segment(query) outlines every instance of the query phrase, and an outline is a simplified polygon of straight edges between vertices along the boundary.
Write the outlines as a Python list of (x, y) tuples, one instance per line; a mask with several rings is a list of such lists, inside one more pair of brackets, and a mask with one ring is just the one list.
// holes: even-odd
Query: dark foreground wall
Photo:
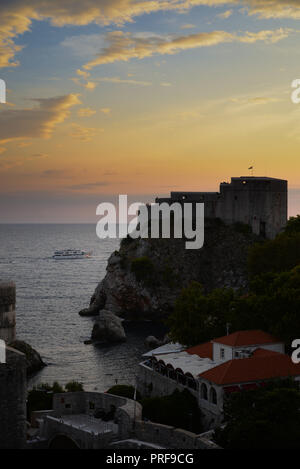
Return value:
[(26, 360), (23, 354), (9, 347), (6, 347), (6, 363), (0, 363), (0, 449), (13, 449), (24, 448), (26, 441)]

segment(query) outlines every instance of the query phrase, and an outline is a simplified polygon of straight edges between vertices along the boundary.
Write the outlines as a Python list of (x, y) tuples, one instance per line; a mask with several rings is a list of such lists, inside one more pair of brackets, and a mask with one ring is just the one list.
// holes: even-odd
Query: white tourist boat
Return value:
[(74, 259), (78, 259), (87, 258), (91, 257), (91, 252), (87, 252), (82, 250), (74, 249), (69, 249), (65, 250), (55, 251), (54, 256), (53, 254), (53, 259), (61, 260)]

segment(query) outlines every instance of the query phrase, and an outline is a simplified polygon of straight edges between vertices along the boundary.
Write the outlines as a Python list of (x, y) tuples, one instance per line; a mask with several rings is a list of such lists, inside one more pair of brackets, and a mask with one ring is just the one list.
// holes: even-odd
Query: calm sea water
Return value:
[[(41, 382), (52, 382), (56, 380), (64, 384), (72, 379), (82, 382), (86, 390), (106, 390), (118, 380), (118, 384), (127, 383), (134, 383), (138, 363), (145, 349), (144, 340), (147, 335), (164, 333), (161, 328), (148, 322), (140, 323), (132, 323), (126, 326), (128, 341), (123, 344), (101, 348), (90, 345), (84, 345), (84, 340), (90, 338), (94, 318), (80, 318), (78, 311), (87, 306), (97, 284), (104, 277), (108, 258), (113, 251), (119, 248), (119, 240), (98, 240), (95, 231), (95, 225), (48, 225), (0, 225), (0, 278), (14, 280), (17, 287), (17, 338), (26, 341), (38, 350), (48, 365), (30, 380), (29, 386)], [(91, 259), (53, 261), (51, 256), (56, 249), (75, 248), (94, 251)]]

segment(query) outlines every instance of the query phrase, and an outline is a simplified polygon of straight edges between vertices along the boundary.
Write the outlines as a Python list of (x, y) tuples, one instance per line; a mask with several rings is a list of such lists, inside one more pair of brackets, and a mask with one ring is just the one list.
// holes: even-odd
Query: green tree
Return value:
[(154, 266), (152, 262), (147, 256), (143, 256), (132, 260), (131, 265), (131, 271), (134, 273), (137, 280), (146, 284), (148, 284), (153, 283), (154, 279)]
[(235, 295), (233, 289), (217, 289), (206, 295), (203, 290), (202, 286), (196, 282), (192, 282), (189, 287), (183, 289), (175, 304), (174, 312), (170, 316), (167, 322), (170, 328), (170, 335), (173, 340), (189, 346), (198, 344), (205, 341), (209, 340), (213, 337), (221, 336), (226, 333), (226, 324), (231, 315), (231, 308)]
[(69, 392), (80, 392), (84, 391), (84, 389), (82, 383), (75, 381), (69, 381), (65, 386), (66, 391)]
[[(107, 393), (126, 398), (133, 399), (134, 397), (135, 388), (133, 386), (127, 385), (115, 385), (108, 390)], [(138, 391), (136, 397), (138, 401), (141, 399), (141, 396), (139, 392)]]
[(300, 394), (293, 381), (273, 382), (268, 387), (256, 390), (233, 393), (224, 402), (225, 428), (215, 430), (215, 441), (222, 447), (226, 449), (299, 449), (300, 433)]
[(142, 400), (143, 412), (143, 418), (146, 418), (154, 422), (172, 426), (188, 430), (199, 434), (202, 431), (201, 416), (200, 410), (199, 410), (196, 398), (186, 389), (181, 392), (179, 390), (175, 390), (172, 395), (160, 397), (147, 398)]
[(289, 234), (294, 233), (300, 233), (300, 215), (295, 216), (297, 217), (290, 217), (286, 225), (285, 229), (285, 233)]

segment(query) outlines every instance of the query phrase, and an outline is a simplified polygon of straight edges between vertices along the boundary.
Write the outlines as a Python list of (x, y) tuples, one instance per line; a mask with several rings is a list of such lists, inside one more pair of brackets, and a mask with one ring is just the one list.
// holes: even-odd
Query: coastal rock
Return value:
[(106, 276), (98, 285), (91, 299), (90, 305), (85, 314), (95, 315), (104, 308), (126, 319), (143, 319), (160, 321), (167, 317), (173, 310), (175, 302), (182, 289), (194, 281), (201, 283), (207, 292), (215, 288), (227, 287), (247, 292), (248, 287), (247, 266), (248, 249), (253, 243), (258, 241), (258, 237), (250, 233), (242, 232), (234, 226), (228, 226), (218, 220), (205, 220), (205, 239), (203, 248), (196, 250), (185, 249), (185, 239), (136, 239), (126, 238), (122, 240), (119, 251), (112, 254), (108, 261)]
[(124, 329), (122, 325), (122, 320), (113, 313), (107, 310), (101, 310), (99, 317), (94, 325), (91, 336), (93, 341), (98, 341), (112, 343), (122, 342), (126, 341), (126, 335)]
[(158, 339), (154, 336), (148, 336), (145, 340), (145, 346), (149, 348), (155, 348), (160, 346), (163, 345), (163, 342)]
[(8, 345), (10, 346), (17, 350), (21, 352), (26, 356), (27, 366), (27, 375), (31, 375), (41, 370), (42, 368), (46, 366), (46, 365), (43, 361), (39, 353), (28, 344), (25, 342), (20, 340), (16, 340), (12, 342)]

